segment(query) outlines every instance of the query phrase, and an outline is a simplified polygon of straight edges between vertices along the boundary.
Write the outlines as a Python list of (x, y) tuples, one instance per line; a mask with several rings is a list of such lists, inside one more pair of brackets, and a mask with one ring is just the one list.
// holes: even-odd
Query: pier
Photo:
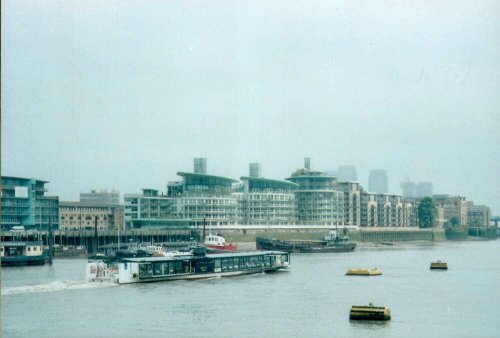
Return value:
[[(197, 232), (184, 228), (182, 229), (149, 229), (145, 230), (141, 229), (125, 230), (118, 231), (116, 230), (99, 230), (98, 237), (97, 246), (116, 243), (143, 242), (152, 242), (156, 243), (169, 242), (187, 242), (193, 239), (197, 239)], [(53, 230), (53, 242), (55, 245), (68, 246), (86, 246), (88, 253), (94, 250), (95, 237), (94, 230)], [(2, 233), (1, 240), (6, 242), (13, 241), (34, 241), (41, 240), (46, 245), (48, 245), (49, 236), (47, 231), (42, 231), (38, 232), (32, 231), (19, 232), (13, 231), (7, 231)]]

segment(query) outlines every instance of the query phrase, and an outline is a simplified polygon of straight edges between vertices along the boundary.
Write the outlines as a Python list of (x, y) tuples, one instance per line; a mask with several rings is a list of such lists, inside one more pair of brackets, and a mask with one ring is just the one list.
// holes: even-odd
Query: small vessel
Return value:
[(446, 262), (442, 262), (439, 260), (436, 262), (431, 262), (430, 267), (431, 270), (437, 269), (438, 270), (447, 270), (448, 268), (448, 266)]
[(369, 320), (386, 321), (391, 319), (390, 309), (386, 307), (376, 307), (371, 303), (367, 306), (352, 306), (348, 317), (352, 320)]
[(43, 243), (38, 241), (17, 241), (15, 242), (2, 242), (0, 251), (1, 253), (1, 266), (9, 266), (32, 265), (43, 265), (46, 263), (47, 255), (43, 249)]
[(214, 235), (210, 234), (209, 235), (205, 237), (205, 239), (204, 244), (208, 251), (210, 251), (214, 253), (221, 252), (236, 252), (237, 250), (237, 245), (235, 244), (226, 243), (225, 238), (219, 234)]
[(70, 258), (77, 257), (75, 258), (82, 257), (86, 257), (87, 255), (87, 250), (85, 246), (64, 246), (54, 245), (53, 249), (54, 257), (59, 257)]
[(354, 250), (356, 246), (356, 243), (350, 242), (347, 236), (339, 237), (336, 230), (331, 230), (328, 235), (325, 236), (323, 240), (286, 240), (270, 239), (259, 237), (256, 238), (256, 246), (258, 250), (279, 250), (288, 252), (311, 253), (343, 252), (349, 252)]
[(355, 268), (353, 269), (349, 269), (346, 273), (346, 275), (366, 276), (373, 276), (382, 275), (382, 271), (377, 268), (368, 269), (362, 268)]
[(290, 253), (275, 251), (252, 252), (205, 254), (205, 247), (196, 247), (191, 256), (153, 257), (119, 258), (111, 260), (92, 260), (87, 263), (86, 272), (86, 281), (101, 282), (107, 281), (120, 284), (153, 282), (184, 279), (196, 279), (229, 276), (286, 270), (290, 268)]

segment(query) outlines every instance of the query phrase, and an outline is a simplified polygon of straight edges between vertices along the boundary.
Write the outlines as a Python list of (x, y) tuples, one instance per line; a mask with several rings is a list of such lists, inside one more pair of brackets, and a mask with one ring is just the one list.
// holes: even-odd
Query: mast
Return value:
[(52, 219), (53, 218), (49, 217), (48, 232), (48, 248), (49, 246), (48, 261), (49, 265), (52, 265), (53, 261), (53, 241), (54, 241), (52, 225)]
[(205, 218), (203, 218), (203, 236), (202, 240), (204, 243), (205, 239), (205, 235), (206, 237), (205, 230)]
[(95, 228), (94, 231), (94, 254), (97, 255), (98, 249), (98, 233), (97, 220), (97, 216), (95, 216), (94, 223)]

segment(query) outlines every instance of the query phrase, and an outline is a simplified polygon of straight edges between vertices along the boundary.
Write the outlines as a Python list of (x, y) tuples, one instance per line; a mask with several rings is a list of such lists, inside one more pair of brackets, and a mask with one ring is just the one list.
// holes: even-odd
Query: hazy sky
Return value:
[(264, 177), (283, 179), (303, 164), (303, 157), (311, 157), (313, 170), (335, 170), (340, 164), (355, 164), (361, 184), (367, 188), (369, 169), (387, 169), (392, 193), (401, 193), (399, 182), (407, 177), (416, 181), (433, 181), (435, 193), (461, 194), (479, 204), (488, 204), (497, 215), (500, 211), (500, 3), (479, 1), (342, 1), (33, 1), (2, 1), (2, 97), (1, 174), (50, 180), (49, 193), (63, 200), (77, 200), (79, 193), (95, 188), (115, 188), (124, 193), (134, 193), (147, 186), (165, 191), (167, 181), (178, 180), (177, 171), (193, 171), (193, 157), (208, 157), (208, 173), (236, 178), (248, 174), (248, 162), (261, 162)]

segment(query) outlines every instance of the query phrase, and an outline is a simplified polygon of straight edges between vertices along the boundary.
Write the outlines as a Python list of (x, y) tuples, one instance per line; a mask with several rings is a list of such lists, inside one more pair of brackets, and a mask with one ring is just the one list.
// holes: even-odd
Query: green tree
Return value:
[(449, 222), (452, 227), (457, 227), (460, 223), (460, 219), (459, 221), (458, 217), (454, 216), (450, 218)]
[(430, 228), (434, 226), (437, 213), (437, 209), (434, 202), (432, 198), (428, 197), (424, 197), (420, 202), (418, 209), (418, 213), (419, 225), (420, 228)]

